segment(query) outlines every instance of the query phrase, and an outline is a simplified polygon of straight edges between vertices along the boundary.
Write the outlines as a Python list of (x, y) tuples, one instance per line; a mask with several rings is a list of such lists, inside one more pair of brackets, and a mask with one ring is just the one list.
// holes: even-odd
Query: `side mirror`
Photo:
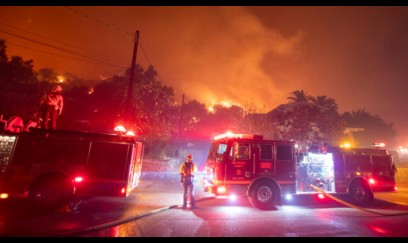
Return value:
[(393, 176), (397, 173), (397, 169), (394, 163), (392, 165), (391, 175)]

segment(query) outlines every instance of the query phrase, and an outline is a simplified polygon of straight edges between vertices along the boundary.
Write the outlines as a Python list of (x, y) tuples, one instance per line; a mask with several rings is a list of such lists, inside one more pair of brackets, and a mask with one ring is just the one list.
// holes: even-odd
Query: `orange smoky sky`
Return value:
[(405, 124), (408, 117), (408, 80), (408, 7), (372, 6), (264, 6), (260, 7), (220, 6), (79, 6), (0, 6), (0, 38), (6, 40), (8, 56), (19, 55), (25, 60), (33, 59), (35, 71), (45, 67), (54, 69), (58, 74), (71, 73), (85, 79), (96, 79), (115, 74), (121, 75), (131, 65), (135, 32), (139, 30), (139, 42), (136, 62), (145, 68), (153, 64), (163, 85), (173, 87), (179, 100), (184, 92), (187, 101), (195, 99), (207, 105), (223, 102), (229, 102), (244, 106), (255, 103), (260, 112), (266, 112), (287, 101), (287, 97), (295, 90), (303, 90), (312, 96), (325, 95), (336, 100), (340, 112), (364, 109), (374, 115), (380, 116), (386, 123), (393, 124), (399, 135), (399, 142), (403, 145), (408, 145), (408, 129)]

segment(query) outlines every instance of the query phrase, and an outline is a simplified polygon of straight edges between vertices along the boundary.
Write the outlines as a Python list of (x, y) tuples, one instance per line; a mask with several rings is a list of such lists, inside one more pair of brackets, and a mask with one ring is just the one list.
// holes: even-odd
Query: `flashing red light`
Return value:
[(322, 200), (326, 198), (326, 196), (324, 194), (320, 193), (318, 193), (317, 196), (318, 199)]
[(119, 132), (126, 132), (126, 129), (123, 127), (125, 126), (119, 125), (115, 127), (114, 130), (114, 131)]
[(225, 194), (226, 192), (226, 188), (222, 186), (217, 188), (217, 193), (220, 194)]
[(371, 178), (368, 180), (371, 185), (373, 185), (377, 182), (372, 178)]
[(385, 147), (385, 143), (381, 142), (377, 143), (373, 143), (373, 146), (376, 148), (381, 148)]
[(74, 182), (77, 183), (82, 183), (83, 181), (83, 177), (82, 176), (78, 176), (74, 178)]
[(233, 133), (229, 131), (228, 132), (214, 136), (214, 138), (212, 139), (216, 140), (228, 138), (232, 138), (247, 139), (263, 139), (263, 137), (262, 135), (246, 134), (239, 134)]
[(125, 194), (126, 192), (126, 188), (124, 186), (120, 191), (121, 194)]
[(214, 140), (216, 140), (226, 138), (230, 138), (238, 135), (236, 134), (235, 134), (230, 131), (227, 132), (223, 134), (221, 134), (214, 136)]
[(132, 131), (127, 131), (126, 134), (128, 136), (136, 136), (134, 132)]

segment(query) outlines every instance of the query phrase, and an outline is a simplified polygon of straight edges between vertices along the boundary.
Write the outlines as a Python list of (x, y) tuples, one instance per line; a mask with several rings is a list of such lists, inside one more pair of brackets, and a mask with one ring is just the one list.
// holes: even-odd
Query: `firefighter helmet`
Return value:
[(60, 85), (56, 85), (53, 89), (53, 92), (61, 92), (62, 91), (62, 87)]
[(191, 154), (187, 154), (186, 158), (189, 160), (192, 160), (193, 158)]

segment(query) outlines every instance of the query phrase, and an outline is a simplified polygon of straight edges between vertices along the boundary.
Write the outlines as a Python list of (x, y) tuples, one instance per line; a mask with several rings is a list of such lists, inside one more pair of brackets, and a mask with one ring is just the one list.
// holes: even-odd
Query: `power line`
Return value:
[(92, 19), (99, 24), (101, 24), (109, 28), (111, 28), (119, 32), (122, 32), (129, 36), (132, 36), (132, 33), (121, 29), (118, 27), (116, 27), (106, 22), (104, 22), (100, 20), (82, 12), (74, 8), (68, 6), (64, 6), (68, 9), (71, 10), (80, 15), (81, 15), (86, 18), (91, 19)]
[(42, 45), (52, 48), (62, 51), (77, 55), (91, 60), (94, 61), (110, 65), (123, 68), (127, 68), (126, 66), (122, 66), (102, 60), (98, 58), (95, 58), (89, 57), (77, 52), (73, 52), (72, 50), (67, 50), (69, 49), (62, 48), (39, 41), (35, 40), (25, 37), (11, 33), (8, 32), (3, 30), (0, 30), (0, 32), (20, 38), (26, 40)]
[[(147, 55), (141, 43), (139, 43), (141, 48), (142, 52), (144, 55), (146, 59), (151, 66), (153, 66), (148, 57), (147, 56)], [(157, 76), (160, 81), (160, 82), (164, 83), (161, 78), (158, 72), (156, 72), (157, 74)]]
[(72, 47), (90, 54), (95, 56), (99, 56), (99, 57), (111, 59), (111, 61), (118, 61), (123, 62), (123, 60), (116, 59), (103, 54), (95, 53), (89, 51), (83, 48), (82, 48), (65, 43), (51, 38), (47, 37), (34, 33), (30, 32), (14, 26), (0, 22), (0, 25), (2, 25), (13, 29), (27, 33), (44, 39), (53, 41), (54, 42), (70, 47)]
[(27, 47), (22, 45), (16, 44), (12, 42), (7, 41), (7, 44), (12, 44), (10, 45), (18, 46), (23, 48), (32, 50), (56, 56), (58, 56), (70, 59), (81, 61), (90, 63), (99, 64), (101, 64), (98, 62), (94, 62), (89, 60), (81, 59), (73, 57), (66, 56), (54, 53), (48, 52), (43, 50), (39, 50), (34, 48)]
[[(88, 19), (92, 19), (99, 24), (101, 24), (109, 28), (112, 28), (129, 36), (130, 37), (134, 36), (133, 35), (131, 32), (123, 30), (120, 28), (112, 25), (106, 22), (100, 20), (91, 16), (76, 9), (68, 6), (64, 6), (68, 9)], [(141, 43), (141, 39), (142, 40), (140, 37), (139, 44), (140, 46), (143, 54), (149, 65), (154, 66), (149, 59)], [(156, 70), (157, 76), (159, 80), (163, 83), (164, 83), (158, 72), (158, 70)]]

